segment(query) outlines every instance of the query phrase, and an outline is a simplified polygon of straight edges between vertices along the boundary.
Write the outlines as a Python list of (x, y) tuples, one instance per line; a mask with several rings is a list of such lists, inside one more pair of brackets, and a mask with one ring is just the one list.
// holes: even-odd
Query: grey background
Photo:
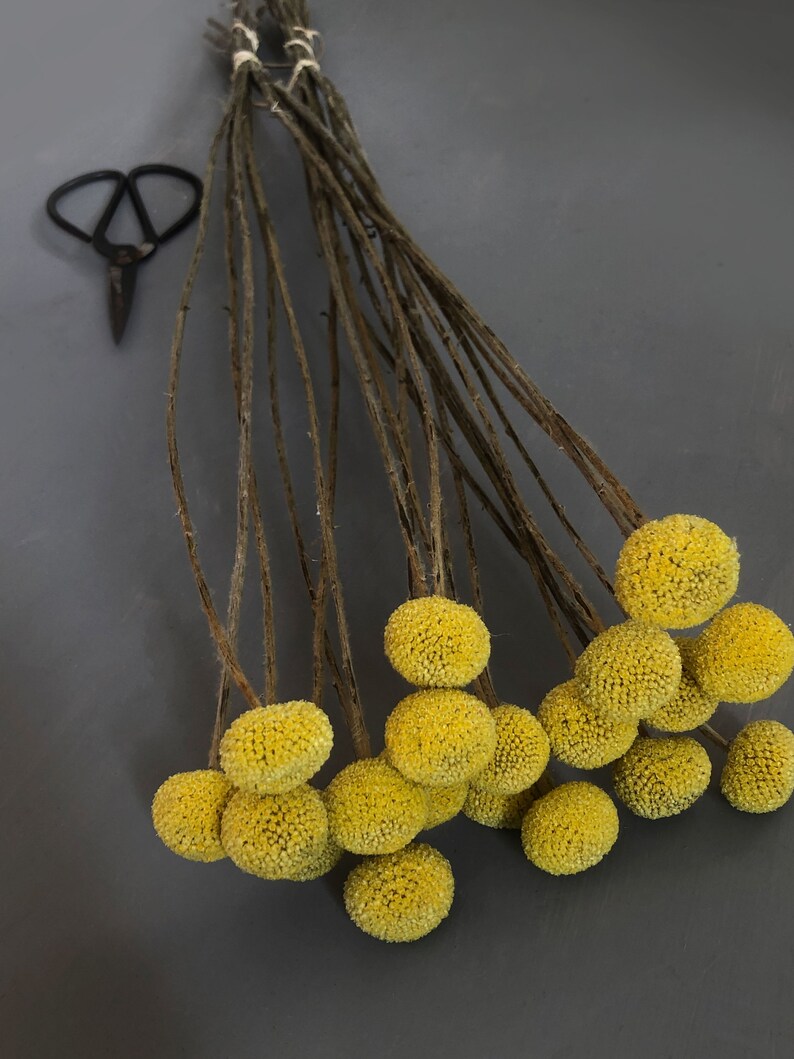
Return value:
[[(519, 1056), (780, 1056), (792, 1054), (794, 810), (755, 820), (732, 812), (714, 789), (685, 817), (652, 825), (622, 815), (622, 839), (599, 869), (570, 880), (549, 879), (526, 865), (513, 837), (457, 820), (431, 839), (452, 859), (458, 887), (453, 917), (420, 945), (387, 948), (351, 928), (339, 901), (343, 872), (315, 885), (263, 884), (223, 863), (203, 868), (168, 855), (150, 832), (148, 800), (165, 775), (204, 763), (217, 671), (175, 518), (162, 431), (168, 338), (191, 239), (183, 235), (143, 269), (131, 326), (120, 351), (109, 341), (100, 259), (47, 224), (41, 204), (55, 183), (89, 168), (167, 160), (200, 170), (225, 89), (224, 75), (200, 39), (213, 0), (68, 1), (4, 8), (0, 41), (2, 299), (0, 511), (3, 867), (0, 1014), (4, 1055), (17, 1059), (57, 1056)], [(316, 2), (316, 22), (327, 38), (326, 67), (345, 93), (386, 192), (421, 243), (457, 281), (565, 414), (591, 439), (652, 515), (679, 510), (709, 515), (739, 539), (744, 561), (741, 594), (791, 615), (794, 278), (794, 76), (789, 55), (794, 16), (788, 3), (521, 0), (380, 4), (367, 0)], [(181, 431), (202, 553), (219, 594), (230, 560), (235, 438), (226, 370), (224, 298), (217, 225), (188, 333)], [(383, 620), (405, 594), (389, 512), (361, 408), (346, 396), (340, 537), (364, 689), (375, 735), (401, 688), (379, 653)], [(482, 529), (495, 669), (504, 698), (532, 706), (566, 671), (534, 594), (500, 542)], [(319, 334), (323, 292), (287, 144), (266, 131), (271, 187), (310, 334)], [(282, 615), (280, 658), (285, 696), (306, 693), (306, 617), (283, 524), (273, 521)], [(606, 563), (616, 555), (618, 536), (585, 495), (569, 498)], [(752, 713), (787, 718), (790, 690), (753, 710), (723, 707), (721, 726), (731, 732)], [(288, 430), (297, 452), (305, 431), (292, 378), (285, 379)], [(255, 666), (255, 599), (248, 600), (245, 653)], [(574, 490), (573, 479), (556, 464), (555, 487)], [(350, 754), (340, 727), (335, 766)]]

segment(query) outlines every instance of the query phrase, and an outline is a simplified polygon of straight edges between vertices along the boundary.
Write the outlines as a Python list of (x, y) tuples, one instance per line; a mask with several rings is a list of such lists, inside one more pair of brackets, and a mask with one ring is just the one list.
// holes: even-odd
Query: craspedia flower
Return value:
[(672, 736), (661, 738), (639, 738), (624, 756), (613, 766), (613, 784), (618, 797), (636, 815), (649, 819), (658, 819), (679, 814), (689, 808), (707, 789), (711, 774), (711, 762), (705, 749), (694, 738), (683, 736)]
[(250, 709), (237, 718), (224, 734), (220, 744), (221, 767), (233, 784), (241, 790), (259, 793), (284, 793), (304, 783), (315, 774), (328, 758), (333, 744), (333, 731), (327, 715), (313, 703), (299, 700)]
[(354, 853), (368, 855), (389, 853), (398, 850), (412, 840), (425, 825), (428, 809), (427, 795), (422, 787), (408, 779), (384, 759), (379, 758), (356, 761), (346, 766), (330, 783), (325, 794), (331, 835), (340, 846)]
[(450, 864), (440, 852), (425, 844), (413, 844), (396, 852), (367, 859), (350, 873), (344, 886), (344, 901), (349, 916), (361, 930), (380, 940), (391, 942), (415, 941), (431, 932), (444, 920), (450, 911), (454, 894), (454, 880)]
[(590, 708), (612, 721), (635, 722), (650, 715), (670, 701), (676, 693), (681, 675), (681, 657), (672, 638), (661, 629), (632, 620), (605, 629), (591, 642), (576, 661), (575, 676), (580, 696)]
[(464, 814), (473, 821), (487, 827), (502, 829), (520, 829), (525, 813), (535, 797), (531, 789), (509, 795), (492, 794), (472, 786), (469, 790), (463, 808)]
[[(289, 875), (289, 880), (299, 882), (313, 881), (325, 875), (333, 869), (341, 858), (344, 851), (332, 837), (329, 830), (327, 837), (318, 854), (309, 862), (293, 873)], [(325, 791), (320, 791), (320, 796), (327, 810), (327, 799)]]
[(612, 762), (625, 753), (637, 736), (638, 728), (636, 721), (626, 722), (609, 720), (586, 704), (579, 693), (576, 680), (570, 680), (552, 689), (545, 697), (538, 710), (538, 719), (547, 734), (552, 754), (561, 762), (580, 769), (594, 769)]
[(484, 768), (494, 753), (496, 742), (496, 722), (491, 712), (480, 699), (463, 691), (446, 689), (428, 689), (411, 694), (399, 702), (387, 719), (385, 727), (385, 741), (389, 762), (414, 782), (427, 786), (452, 786), (468, 781)]
[(719, 613), (694, 642), (692, 657), (693, 674), (703, 690), (722, 701), (742, 703), (752, 703), (770, 696), (782, 686), (794, 668), (794, 637), (790, 630), (774, 612), (758, 604), (740, 603)]
[(597, 864), (610, 851), (618, 836), (619, 826), (617, 810), (609, 795), (597, 786), (587, 782), (574, 782), (561, 785), (532, 803), (524, 818), (522, 826), (522, 843), (526, 856), (535, 866), (553, 875), (569, 875), (581, 872)]
[(682, 661), (682, 674), (676, 694), (669, 702), (647, 718), (648, 723), (661, 731), (679, 733), (693, 730), (709, 720), (717, 708), (719, 700), (715, 697), (706, 693), (697, 682), (692, 672), (692, 660), (695, 641), (683, 637), (675, 639)]
[(617, 562), (615, 580), (615, 591), (618, 602), (632, 618), (667, 628), (682, 629), (699, 625), (710, 618), (732, 598), (738, 586), (739, 557), (736, 545), (716, 524), (697, 516), (677, 514), (646, 523), (632, 533), (624, 544)]
[(503, 704), (492, 711), (496, 724), (496, 747), (493, 757), (484, 770), (476, 775), (472, 781), (473, 786), (493, 794), (516, 794), (533, 785), (539, 778), (548, 764), (550, 753), (548, 737), (539, 721), (529, 710), (513, 705)]
[(721, 777), (721, 791), (734, 808), (751, 813), (765, 813), (778, 809), (788, 801), (794, 792), (794, 732), (775, 720), (757, 720), (746, 725), (731, 742)]
[(490, 635), (482, 619), (471, 607), (440, 596), (427, 596), (406, 601), (392, 613), (385, 628), (384, 639), (385, 652), (391, 665), (410, 683), (423, 687), (461, 687), (473, 681), (485, 668), (490, 654)]
[(469, 786), (466, 782), (448, 787), (424, 787), (428, 802), (427, 818), (424, 825), (424, 830), (429, 830), (455, 817), (462, 809), (468, 793)]
[(158, 836), (169, 850), (189, 860), (207, 862), (218, 860), (226, 856), (220, 839), (221, 819), (232, 788), (223, 774), (213, 768), (180, 773), (171, 776), (161, 785), (155, 794), (152, 805), (153, 825)]
[(265, 879), (292, 879), (309, 868), (323, 852), (328, 836), (327, 814), (320, 794), (307, 784), (281, 794), (258, 795), (236, 790), (230, 798), (223, 815), (221, 827), (221, 839), (225, 850), (234, 864), (242, 870)]

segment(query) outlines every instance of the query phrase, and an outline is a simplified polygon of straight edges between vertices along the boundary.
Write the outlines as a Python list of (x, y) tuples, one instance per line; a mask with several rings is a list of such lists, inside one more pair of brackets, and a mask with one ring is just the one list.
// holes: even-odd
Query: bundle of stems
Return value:
[[(611, 582), (522, 439), (526, 419), (572, 463), (625, 537), (645, 521), (637, 503), (587, 442), (554, 407), (456, 287), (416, 243), (388, 205), (366, 157), (343, 99), (320, 65), (320, 39), (303, 0), (269, 0), (263, 10), (235, 3), (229, 27), (212, 22), (211, 40), (231, 58), (232, 86), (210, 151), (196, 244), (180, 302), (172, 348), (167, 433), (177, 503), (191, 565), (222, 665), (210, 760), (215, 765), (233, 683), (251, 707), (260, 704), (260, 695), (239, 661), (237, 646), (250, 534), (254, 542), (263, 607), (264, 701), (277, 702), (276, 615), (267, 532), (255, 466), (252, 427), (259, 349), (270, 402), (270, 427), (281, 476), (282, 491), (313, 616), (312, 700), (320, 703), (327, 673), (335, 687), (357, 756), (368, 756), (370, 745), (357, 683), (334, 527), (342, 350), (349, 353), (391, 494), (407, 562), (409, 595), (455, 595), (461, 579), (451, 535), (460, 533), (469, 593), (476, 610), (483, 611), (483, 597), (470, 505), (476, 502), (525, 562), (571, 664), (582, 646), (605, 627), (592, 600), (541, 527), (522, 487), (521, 475), (534, 483), (534, 496), (551, 512), (598, 582), (612, 595)], [(188, 307), (205, 247), (214, 186), (225, 160), (222, 191), (229, 315), (229, 351), (239, 430), (236, 543), (226, 614), (219, 614), (199, 557), (177, 445), (177, 401)], [(302, 160), (313, 226), (329, 282), (328, 327), (321, 394), (316, 349), (310, 358), (290, 287), (254, 137), (254, 124), (277, 123), (287, 131)], [(279, 404), (280, 346), (276, 322), (285, 319), (288, 342), (302, 381), (310, 439), (321, 554), (315, 564), (296, 501), (295, 474), (284, 436)], [(286, 61), (268, 65), (257, 55), (263, 15), (280, 34)], [(476, 685), (479, 695), (492, 706), (500, 702), (487, 669)], [(267, 322), (264, 342), (255, 337), (255, 303), (264, 304)], [(255, 274), (256, 240), (264, 252), (264, 275)], [(454, 496), (445, 496), (441, 478), (448, 467)]]

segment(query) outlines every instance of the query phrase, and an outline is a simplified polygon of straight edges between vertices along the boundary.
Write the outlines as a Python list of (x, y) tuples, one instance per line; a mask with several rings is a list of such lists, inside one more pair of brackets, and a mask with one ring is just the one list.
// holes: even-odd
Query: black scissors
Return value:
[[(198, 213), (203, 189), (202, 182), (197, 176), (183, 169), (168, 165), (153, 164), (136, 167), (127, 174), (113, 169), (95, 171), (71, 179), (54, 190), (47, 200), (46, 207), (49, 217), (61, 228), (85, 242), (92, 244), (95, 250), (109, 260), (109, 287), (111, 328), (116, 344), (120, 341), (128, 319), (135, 288), (138, 263), (153, 255), (157, 248), (186, 227)], [(138, 186), (139, 178), (154, 174), (174, 177), (186, 183), (193, 189), (194, 199), (185, 213), (164, 231), (158, 234), (144, 205)], [(65, 195), (78, 188), (101, 181), (114, 181), (114, 190), (93, 232), (89, 234), (65, 219), (58, 210), (58, 204)], [(106, 237), (107, 230), (125, 193), (129, 195), (144, 238), (140, 246), (110, 243)]]

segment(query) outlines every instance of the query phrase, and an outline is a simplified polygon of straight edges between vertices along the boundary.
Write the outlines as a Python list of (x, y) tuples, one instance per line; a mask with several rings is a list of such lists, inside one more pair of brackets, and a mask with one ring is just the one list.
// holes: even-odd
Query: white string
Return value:
[(260, 45), (259, 37), (255, 31), (238, 19), (234, 19), (231, 24), (231, 31), (237, 30), (244, 34), (250, 44), (252, 52), (256, 53)]
[(236, 73), (241, 66), (248, 63), (262, 66), (261, 61), (253, 51), (242, 49), (233, 53), (232, 59), (233, 71)]

